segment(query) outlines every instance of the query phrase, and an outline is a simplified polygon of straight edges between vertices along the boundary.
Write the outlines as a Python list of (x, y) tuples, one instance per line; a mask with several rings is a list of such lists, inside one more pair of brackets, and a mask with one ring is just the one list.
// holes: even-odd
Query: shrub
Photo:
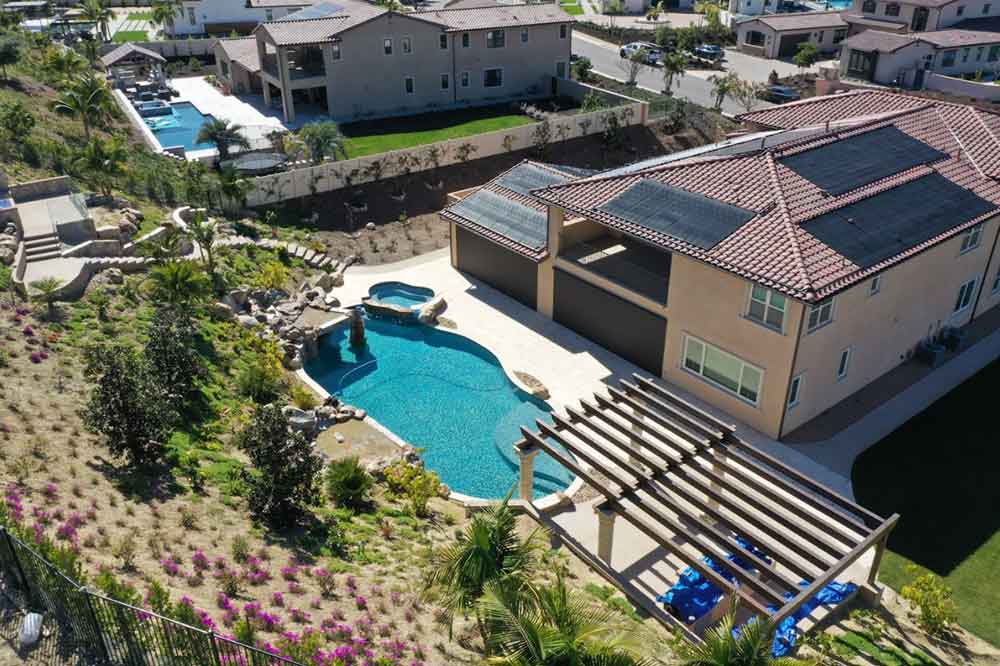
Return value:
[(374, 482), (372, 478), (365, 470), (357, 457), (349, 457), (331, 462), (326, 473), (327, 496), (339, 506), (355, 509), (360, 509), (367, 503), (368, 495)]
[(310, 410), (315, 408), (319, 403), (319, 399), (314, 392), (307, 387), (296, 383), (291, 386), (290, 393), (293, 404), (298, 408), (304, 410)]
[(122, 570), (130, 571), (135, 569), (135, 560), (137, 555), (138, 549), (136, 541), (136, 536), (134, 532), (131, 532), (121, 537), (114, 545), (112, 549), (112, 555), (120, 561)]
[(252, 354), (237, 375), (236, 384), (238, 392), (260, 404), (265, 404), (273, 401), (283, 391), (283, 373), (280, 356), (275, 349), (273, 354), (266, 351)]
[(427, 516), (427, 506), (430, 498), (439, 495), (442, 489), (439, 478), (436, 473), (400, 460), (386, 470), (386, 480), (392, 492), (405, 496), (410, 503), (411, 510), (417, 516)]
[(236, 562), (241, 564), (246, 562), (248, 560), (250, 553), (250, 547), (246, 538), (241, 535), (236, 535), (233, 539), (231, 549), (233, 558)]
[[(952, 625), (956, 623), (958, 618), (957, 609), (950, 588), (944, 585), (940, 578), (930, 573), (917, 576), (910, 584), (902, 586), (901, 593), (902, 597), (918, 610), (917, 624), (931, 636), (941, 636), (947, 633)], [(911, 565), (907, 570), (915, 575), (919, 570)]]

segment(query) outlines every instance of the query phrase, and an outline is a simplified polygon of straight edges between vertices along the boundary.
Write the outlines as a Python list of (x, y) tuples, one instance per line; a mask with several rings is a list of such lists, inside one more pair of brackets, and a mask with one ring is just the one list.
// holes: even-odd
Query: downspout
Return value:
[(997, 245), (998, 241), (1000, 241), (1000, 224), (998, 224), (997, 232), (995, 235), (994, 243), (991, 248), (988, 260), (979, 287), (973, 308), (970, 322), (976, 318), (976, 314), (983, 290), (988, 277), (988, 273)]
[(802, 337), (802, 325), (805, 320), (805, 314), (809, 306), (805, 303), (803, 303), (799, 324), (796, 333), (796, 341), (793, 353), (792, 360), (786, 385), (786, 391), (784, 397), (777, 436), (778, 441), (783, 435), (785, 419), (788, 411), (788, 389), (795, 374), (795, 368), (797, 360), (797, 356)]

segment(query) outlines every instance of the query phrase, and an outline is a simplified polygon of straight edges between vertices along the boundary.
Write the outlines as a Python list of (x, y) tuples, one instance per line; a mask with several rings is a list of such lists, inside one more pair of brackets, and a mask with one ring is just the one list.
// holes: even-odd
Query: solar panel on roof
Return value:
[(994, 204), (938, 174), (933, 173), (843, 208), (820, 216), (804, 224), (804, 229), (821, 241), (860, 267), (865, 268), (920, 244), (964, 222), (988, 213), (996, 208)]
[(755, 211), (742, 208), (645, 178), (598, 208), (603, 211), (647, 228), (692, 244), (706, 250), (712, 248), (756, 215)]
[(537, 250), (545, 247), (547, 243), (547, 217), (545, 213), (529, 207), (488, 190), (480, 190), (452, 206), (450, 211), (478, 225), (496, 232), (507, 238), (527, 247)]
[(599, 172), (599, 170), (563, 165), (553, 164), (549, 164), (550, 167), (574, 177), (586, 177), (591, 176)]
[(566, 182), (569, 178), (529, 163), (523, 163), (510, 170), (497, 181), (498, 185), (521, 194), (530, 195), (530, 190), (542, 188), (561, 183)]
[(277, 19), (277, 21), (286, 21), (321, 18), (325, 18), (339, 13), (343, 11), (345, 7), (329, 2), (322, 2), (317, 4), (291, 13)]
[(890, 126), (871, 131), (783, 158), (779, 162), (807, 180), (833, 195), (839, 195), (913, 167), (944, 158), (948, 155), (894, 127)]

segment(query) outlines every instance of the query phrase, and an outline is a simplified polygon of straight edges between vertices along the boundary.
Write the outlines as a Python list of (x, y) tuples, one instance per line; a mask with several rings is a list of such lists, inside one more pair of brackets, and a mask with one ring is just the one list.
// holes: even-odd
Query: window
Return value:
[(962, 50), (962, 63), (966, 63), (968, 60), (970, 52), (970, 48), (965, 48), (963, 49)]
[(879, 293), (881, 288), (881, 282), (882, 276), (879, 275), (874, 277), (869, 284), (868, 295), (873, 296)]
[(833, 299), (832, 297), (815, 304), (811, 305), (808, 314), (807, 332), (811, 332), (831, 322), (833, 313)]
[(338, 42), (331, 45), (331, 52), (332, 60), (337, 61), (341, 60), (341, 46)]
[(559, 28), (559, 39), (566, 39), (568, 35), (568, 26), (562, 23)]
[(744, 42), (745, 44), (753, 46), (763, 46), (765, 41), (765, 35), (759, 31), (749, 30), (745, 33)]
[(439, 48), (442, 50), (448, 50), (448, 38), (447, 34), (441, 34), (439, 37)]
[(789, 388), (787, 407), (790, 408), (796, 406), (799, 402), (802, 380), (802, 375), (798, 375), (792, 378)]
[(874, 14), (876, 11), (876, 4), (875, 0), (864, 0), (862, 7), (863, 13), (869, 13)]
[(982, 10), (982, 14), (989, 14), (991, 9), (991, 5), (990, 3), (986, 3), (985, 5), (984, 3)]
[(965, 6), (963, 5), (958, 5), (956, 9), (956, 15), (961, 17), (964, 13)]
[(441, 74), (440, 79), (440, 87), (442, 91), (446, 91), (450, 89), (450, 75), (446, 73), (445, 74)]
[(503, 48), (505, 45), (505, 31), (501, 29), (496, 30), (487, 31), (486, 38), (486, 44), (487, 48)]
[(411, 37), (406, 36), (401, 38), (401, 51), (404, 55), (412, 53), (412, 41)]
[(520, 37), (521, 43), (528, 43), (529, 39), (529, 32), (527, 28), (522, 28), (520, 33)]
[(383, 43), (383, 49), (384, 55), (392, 55), (393, 51), (393, 42), (392, 38), (384, 38)]
[(501, 68), (485, 69), (483, 75), (483, 85), (487, 88), (495, 88), (502, 87), (503, 83), (503, 72)]
[(223, 76), (227, 78), (229, 77), (229, 63), (225, 61), (220, 59), (219, 63), (221, 70)]
[(988, 62), (994, 62), (1000, 59), (1000, 45), (994, 45), (990, 47), (988, 52), (987, 59)]
[(468, 48), (470, 45), (470, 36), (468, 32), (462, 34), (462, 38), (461, 39), (463, 48)]
[(825, 31), (819, 31), (816, 37), (817, 44), (818, 43), (822, 43), (824, 38)]
[(842, 380), (847, 376), (852, 353), (852, 348), (848, 347), (841, 352), (837, 369), (837, 381)]
[(460, 78), (460, 82), (462, 88), (468, 88), (470, 84), (470, 75), (467, 71), (461, 73)]
[(955, 65), (956, 59), (957, 51), (951, 50), (943, 53), (941, 63), (942, 67), (951, 67)]
[(998, 268), (992, 286), (991, 292), (995, 294), (1000, 290), (1000, 268)]
[(897, 3), (890, 3), (885, 6), (885, 15), (894, 17), (899, 16), (900, 10), (900, 5)]
[(979, 224), (966, 230), (961, 237), (962, 238), (960, 250), (960, 254), (963, 254), (976, 248), (979, 246), (981, 240), (982, 228), (983, 224)]
[(834, 31), (833, 42), (835, 44), (839, 44), (847, 37), (848, 29), (838, 29)]
[(556, 63), (556, 77), (562, 79), (566, 78), (566, 61), (560, 61)]
[(268, 21), (273, 21), (273, 10), (271, 9), (266, 9), (265, 12), (265, 20)]
[(414, 94), (415, 88), (415, 83), (413, 77), (408, 76), (404, 78), (404, 89), (406, 94)]
[(953, 312), (954, 315), (961, 312), (968, 308), (971, 303), (976, 284), (976, 278), (961, 285)]
[(984, 54), (985, 47), (978, 47), (976, 53), (976, 60), (977, 62), (982, 60), (983, 52)]
[(747, 315), (751, 320), (782, 331), (787, 302), (785, 297), (770, 289), (757, 285), (753, 285), (750, 291), (750, 300)]
[(753, 404), (757, 404), (764, 371), (745, 362), (734, 356), (696, 338), (686, 336), (683, 365), (685, 369), (707, 380), (711, 383)]
[(189, 24), (193, 26), (197, 24), (196, 13), (195, 8), (189, 7), (187, 10)]

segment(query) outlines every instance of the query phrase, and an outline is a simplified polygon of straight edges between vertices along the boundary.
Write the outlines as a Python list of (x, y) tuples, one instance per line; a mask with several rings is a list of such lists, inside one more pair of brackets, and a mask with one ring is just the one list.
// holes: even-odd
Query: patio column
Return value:
[(271, 91), (270, 89), (271, 85), (261, 74), (262, 90), (266, 108), (270, 108), (272, 102)]
[(519, 460), (519, 498), (530, 503), (533, 499), (533, 478), (534, 460), (540, 449), (528, 446), (523, 447), (517, 443), (514, 448)]
[(601, 505), (595, 505), (594, 509), (598, 520), (598, 535), (597, 552), (599, 559), (607, 564), (611, 564), (614, 530), (614, 525), (616, 516), (615, 512)]
[(287, 124), (295, 121), (295, 117), (294, 102), (291, 88), (288, 61), (288, 53), (286, 48), (277, 48), (278, 71), (281, 84), (281, 92), (284, 120)]

